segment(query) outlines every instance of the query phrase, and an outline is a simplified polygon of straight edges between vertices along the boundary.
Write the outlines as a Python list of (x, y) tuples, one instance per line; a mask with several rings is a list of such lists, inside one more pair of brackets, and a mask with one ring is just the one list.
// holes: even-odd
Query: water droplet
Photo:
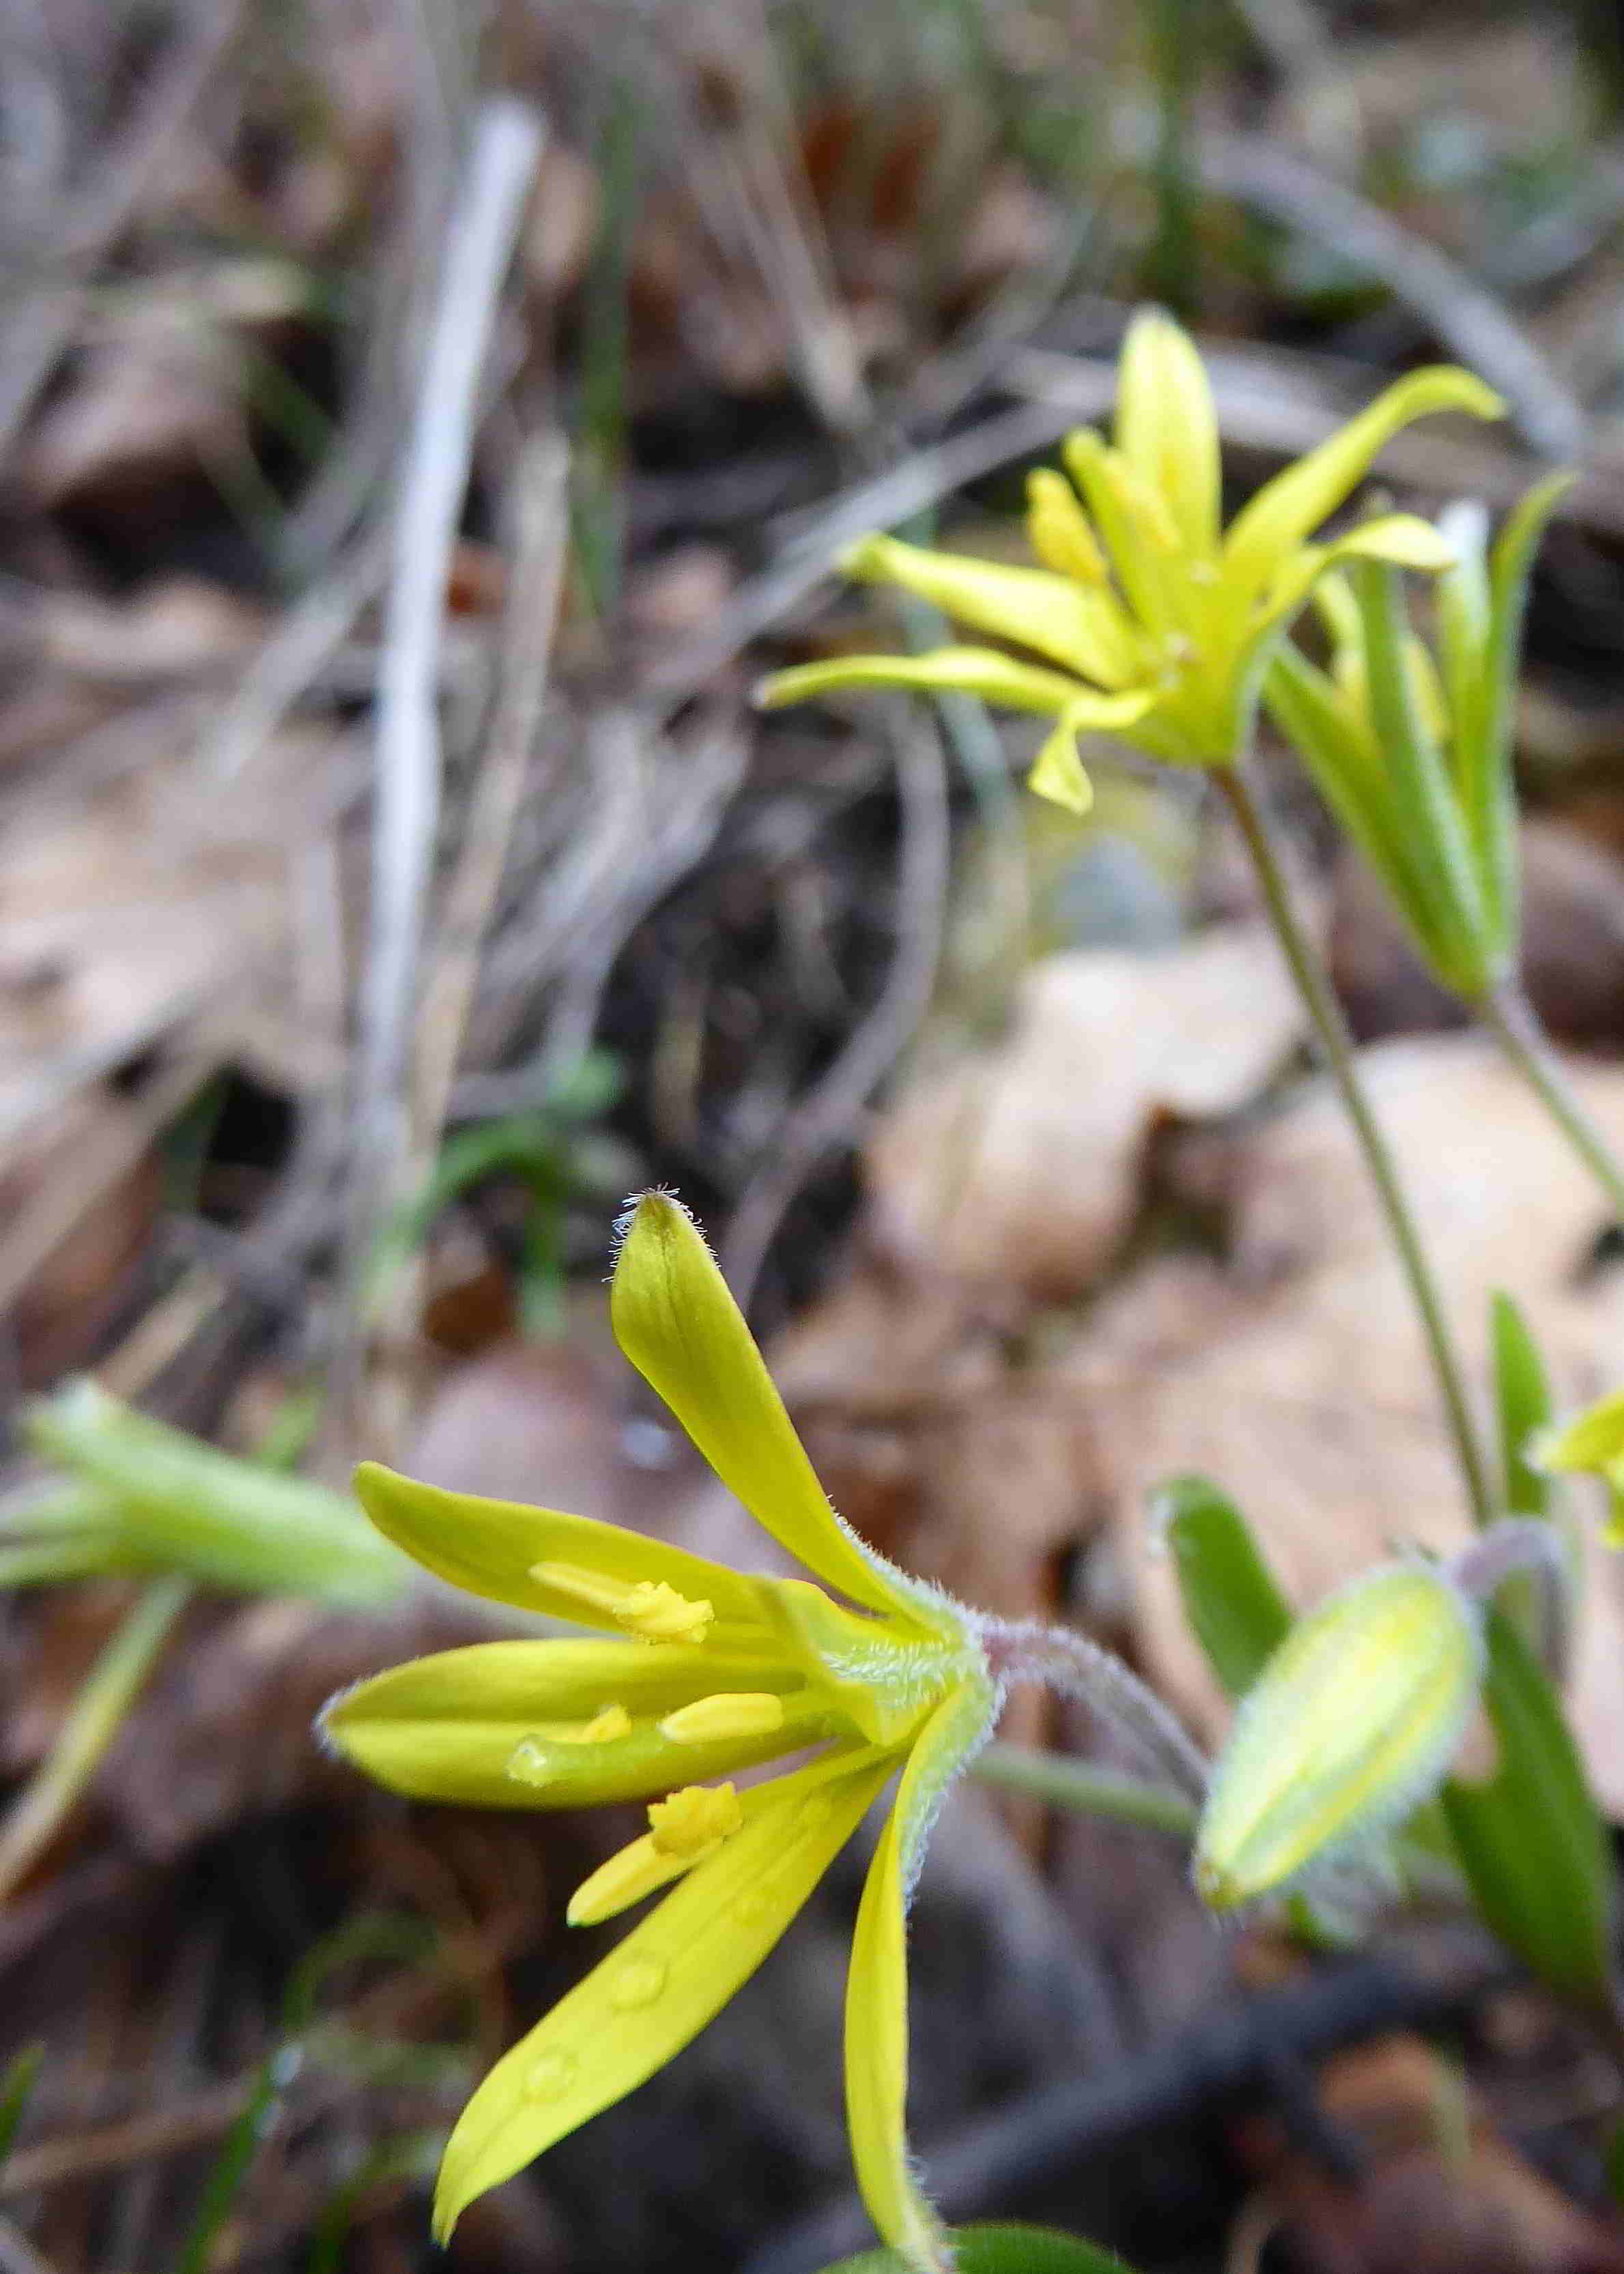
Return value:
[(578, 2066), (576, 2057), (571, 2052), (558, 2049), (542, 2055), (531, 2067), (526, 2079), (526, 2090), (529, 2097), (541, 2100), (555, 2098), (560, 2096), (572, 2082)]
[(735, 1919), (742, 1924), (752, 1924), (763, 1917), (771, 1907), (771, 1899), (769, 1887), (763, 1884), (758, 1884), (743, 1891), (733, 1903), (733, 1910)]
[(828, 1796), (815, 1792), (803, 1800), (798, 1811), (795, 1827), (798, 1833), (808, 1834), (816, 1830), (826, 1821), (831, 1812), (832, 1803)]
[(616, 1972), (610, 1984), (610, 2003), (618, 2011), (633, 2011), (653, 2004), (665, 1988), (670, 1970), (665, 1961), (652, 1956), (628, 1960)]

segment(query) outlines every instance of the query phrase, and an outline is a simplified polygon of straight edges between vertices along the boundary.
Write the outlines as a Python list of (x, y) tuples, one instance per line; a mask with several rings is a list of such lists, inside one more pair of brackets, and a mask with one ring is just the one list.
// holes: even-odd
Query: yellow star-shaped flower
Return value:
[(1437, 571), (1454, 556), (1433, 526), (1410, 515), (1385, 514), (1327, 545), (1312, 542), (1312, 533), (1342, 504), (1391, 435), (1415, 418), (1446, 409), (1495, 418), (1504, 406), (1482, 381), (1454, 366), (1423, 369), (1396, 383), (1340, 431), (1269, 482), (1222, 531), (1219, 434), (1206, 372), (1190, 338), (1164, 314), (1145, 311), (1130, 326), (1121, 360), (1114, 443), (1085, 428), (1063, 445), (1068, 478), (1049, 468), (1030, 476), (1026, 536), (1041, 567), (1006, 565), (869, 537), (840, 561), (848, 576), (902, 586), (959, 622), (1041, 659), (1041, 664), (982, 646), (950, 646), (914, 657), (846, 657), (781, 672), (765, 681), (758, 699), (773, 707), (838, 689), (874, 686), (958, 691), (1056, 719), (1029, 776), (1033, 789), (1082, 811), (1091, 795), (1075, 744), (1079, 732), (1109, 732), (1166, 761), (1230, 765), (1242, 755), (1267, 658), (1327, 564), (1358, 556)]
[[(846, 2005), (846, 2088), (854, 2166), (882, 2235), (924, 2270), (949, 2264), (938, 2224), (911, 2176), (904, 2131), (907, 2040), (904, 1914), (924, 1841), (946, 1784), (989, 1733), (1002, 1695), (975, 1615), (869, 1551), (831, 1509), (746, 1326), (698, 1231), (674, 1199), (655, 1192), (631, 1211), (613, 1277), (611, 1316), (620, 1345), (755, 1518), (825, 1585), (746, 1575), (590, 1518), (447, 1493), (367, 1465), (356, 1487), (378, 1528), (439, 1577), (483, 1596), (599, 1630), (592, 1639), (493, 1641), (407, 1663), (342, 1693), (325, 1711), (324, 1733), (356, 1765), (398, 1792), (468, 1803), (539, 1809), (648, 1799), (650, 1829), (590, 1876), (568, 1903), (572, 1924), (596, 1924), (663, 1887), (665, 1899), (492, 2069), (465, 2108), (445, 2151), (435, 2224), (442, 2240), (470, 2202), (634, 2088), (689, 2042), (763, 1959), (893, 1775), (900, 1781), (869, 1870), (856, 1923)], [(733, 1775), (768, 1760), (810, 1754), (787, 1772), (736, 1788)]]

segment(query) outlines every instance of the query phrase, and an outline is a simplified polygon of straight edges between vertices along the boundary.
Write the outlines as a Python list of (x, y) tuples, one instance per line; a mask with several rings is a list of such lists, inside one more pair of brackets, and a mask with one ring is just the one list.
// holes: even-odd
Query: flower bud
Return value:
[(1398, 1824), (1436, 1790), (1458, 1745), (1482, 1677), (1484, 1648), (1479, 1611), (1440, 1569), (1408, 1562), (1365, 1574), (1297, 1624), (1248, 1691), (1212, 1783), (1196, 1839), (1195, 1876), (1203, 1898), (1214, 1909), (1229, 1909), (1276, 1888), (1312, 1863)]

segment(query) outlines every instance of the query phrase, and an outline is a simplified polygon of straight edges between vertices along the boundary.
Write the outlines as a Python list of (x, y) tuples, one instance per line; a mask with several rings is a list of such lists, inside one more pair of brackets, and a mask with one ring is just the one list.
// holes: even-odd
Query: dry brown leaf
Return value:
[(1035, 1299), (1073, 1298), (1096, 1280), (1116, 1253), (1136, 1213), (1141, 1146), (1158, 1115), (1205, 1116), (1229, 1111), (1252, 1098), (1298, 1040), (1302, 1017), (1274, 942), (1259, 926), (1218, 926), (1159, 956), (1116, 952), (1056, 956), (1034, 968), (1026, 982), (1009, 1041), (908, 1092), (883, 1123), (869, 1148), (868, 1173), (874, 1245), (906, 1269)]
[[(12, 820), (0, 854), (0, 1148), (14, 1141), (88, 1080), (117, 1067), (183, 1023), (207, 1020), (221, 1056), (233, 1048), (233, 1022), (246, 1035), (259, 1011), (289, 1005), (290, 853), (304, 835), (326, 826), (337, 742), (329, 732), (286, 730), (249, 774), (221, 783), (184, 760), (147, 766), (70, 802), (39, 802)], [(305, 1053), (293, 1053), (307, 1081), (320, 1075)]]
[[(1304, 1604), (1401, 1543), (1458, 1544), (1467, 1525), (1408, 1293), (1393, 1262), (1365, 1171), (1335, 1096), (1316, 1082), (1273, 1121), (1222, 1141), (1233, 1214), (1229, 1269), (1157, 1262), (1101, 1306), (1089, 1332), (1047, 1375), (1052, 1395), (1067, 1390), (1089, 1414), (1094, 1487), (1110, 1509), (1133, 1598), (1138, 1643), (1150, 1677), (1210, 1736), (1228, 1718), (1180, 1612), (1170, 1566), (1152, 1552), (1146, 1510), (1159, 1482), (1192, 1469), (1213, 1476), (1244, 1509), (1293, 1600)], [(1587, 1268), (1608, 1213), (1530, 1094), (1485, 1044), (1466, 1035), (1392, 1043), (1364, 1054), (1373, 1103), (1393, 1143), (1477, 1379), (1484, 1379), (1490, 1297), (1504, 1288), (1523, 1306), (1563, 1397), (1577, 1401), (1618, 1382), (1624, 1342), (1624, 1273)], [(1624, 1565), (1595, 1547), (1596, 1526), (1584, 1525), (1590, 1574), (1570, 1698), (1593, 1776), (1610, 1809), (1624, 1812)], [(1615, 1145), (1624, 1145), (1624, 1073), (1576, 1065), (1575, 1081)]]
[(1606, 2225), (1570, 2201), (1492, 2127), (1464, 2078), (1445, 2067), (1438, 2053), (1417, 2038), (1393, 2037), (1354, 2050), (1328, 2063), (1318, 2081), (1326, 2113), (1356, 2142), (1367, 2160), (1353, 2180), (1331, 2178), (1320, 2159), (1289, 2148), (1274, 2120), (1248, 2123), (1241, 2134), (1267, 2180), (1293, 2259), (1318, 2274), (1609, 2274), (1624, 2266), (1624, 2242)]

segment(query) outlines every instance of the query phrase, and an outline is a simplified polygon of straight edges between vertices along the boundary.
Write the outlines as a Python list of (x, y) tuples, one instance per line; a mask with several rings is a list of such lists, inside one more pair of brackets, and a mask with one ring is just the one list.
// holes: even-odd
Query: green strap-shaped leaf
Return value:
[(1551, 1478), (1530, 1465), (1526, 1453), (1537, 1433), (1549, 1427), (1553, 1406), (1549, 1380), (1539, 1352), (1520, 1308), (1507, 1293), (1495, 1294), (1492, 1307), (1492, 1335), (1494, 1382), (1505, 1504), (1508, 1515), (1544, 1518), (1550, 1515)]
[[(951, 2236), (959, 2274), (1132, 2274), (1124, 2260), (1096, 2245), (1057, 2231), (1016, 2224), (986, 2224), (958, 2229)], [(882, 2248), (863, 2253), (824, 2270), (824, 2274), (917, 2274), (907, 2260), (897, 2250)]]
[(1489, 1660), (1484, 1695), (1499, 1748), (1497, 1773), (1485, 1785), (1450, 1781), (1441, 1801), (1460, 1858), (1480, 1911), (1492, 1929), (1555, 1990), (1595, 2003), (1606, 2003), (1611, 1994), (1612, 1874), (1607, 1833), (1590, 1791), (1559, 1698), (1514, 1622), (1495, 1609), (1488, 1617)]
[(1161, 1487), (1157, 1503), (1166, 1541), (1173, 1556), (1184, 1612), (1218, 1681), (1231, 1698), (1242, 1697), (1292, 1626), (1291, 1611), (1239, 1510), (1214, 1483), (1198, 1476), (1183, 1476)]
[(1447, 945), (1414, 839), (1401, 823), (1380, 751), (1348, 712), (1331, 680), (1288, 643), (1276, 651), (1263, 682), (1264, 703), (1277, 727), (1295, 749), (1331, 812), (1387, 890), (1424, 957), (1435, 969), (1447, 965)]
[(1512, 758), (1513, 719), (1526, 595), (1533, 558), (1553, 511), (1572, 483), (1573, 476), (1561, 472), (1539, 484), (1524, 497), (1508, 518), (1492, 552), (1489, 570), (1489, 616), (1473, 737), (1462, 770), (1462, 802), (1474, 842), (1492, 918), (1510, 957), (1518, 931), (1517, 809)]
[(1439, 975), (1460, 991), (1478, 994), (1500, 975), (1505, 944), (1491, 929), (1477, 866), (1477, 853), (1436, 736), (1422, 709), (1406, 654), (1410, 636), (1395, 572), (1378, 563), (1360, 562), (1350, 572), (1360, 610), (1371, 713), (1386, 767), (1389, 802), (1396, 827), (1421, 864), (1424, 904), (1432, 908), (1447, 957)]

